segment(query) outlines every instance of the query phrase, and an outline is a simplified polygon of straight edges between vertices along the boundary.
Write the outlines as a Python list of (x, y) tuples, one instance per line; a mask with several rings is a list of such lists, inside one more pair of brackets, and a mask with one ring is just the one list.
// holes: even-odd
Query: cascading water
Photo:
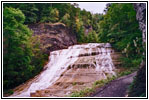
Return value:
[[(83, 62), (86, 61), (91, 64), (89, 66), (94, 65), (96, 72), (99, 73), (103, 74), (104, 78), (106, 78), (106, 74), (104, 73), (108, 73), (115, 76), (114, 67), (110, 54), (114, 51), (111, 49), (111, 45), (108, 43), (90, 43), (86, 44), (70, 46), (68, 49), (66, 49), (54, 51), (50, 53), (49, 63), (45, 66), (46, 68), (36, 79), (36, 81), (33, 81), (28, 88), (18, 92), (16, 92), (11, 96), (14, 97), (28, 97), (31, 95), (29, 94), (35, 92), (38, 90), (42, 90), (47, 88), (53, 84), (60, 78), (62, 73), (67, 70), (68, 70), (68, 67), (72, 66), (77, 63), (79, 62), (80, 65), (80, 62), (84, 64), (85, 63), (87, 62)], [(91, 57), (85, 58), (82, 59), (85, 60), (83, 61), (79, 59), (82, 57), (84, 57), (91, 56), (94, 55), (94, 60), (89, 60), (89, 61), (87, 60), (92, 58)], [(93, 63), (94, 62), (96, 63)]]

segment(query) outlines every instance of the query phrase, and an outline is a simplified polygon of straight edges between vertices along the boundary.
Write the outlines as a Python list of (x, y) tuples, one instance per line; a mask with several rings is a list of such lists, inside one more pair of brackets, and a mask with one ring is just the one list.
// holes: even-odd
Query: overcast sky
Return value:
[(83, 10), (84, 9), (91, 12), (92, 13), (103, 13), (104, 8), (105, 8), (107, 3), (97, 2), (96, 3), (92, 2), (87, 3), (83, 2), (84, 3), (76, 3), (80, 5), (78, 6)]

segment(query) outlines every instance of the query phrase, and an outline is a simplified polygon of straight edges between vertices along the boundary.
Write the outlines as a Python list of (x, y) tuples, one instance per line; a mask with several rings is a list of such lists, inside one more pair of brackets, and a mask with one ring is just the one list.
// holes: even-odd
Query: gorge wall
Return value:
[(143, 59), (142, 64), (141, 62), (140, 68), (137, 73), (136, 79), (135, 79), (129, 94), (130, 97), (135, 97), (146, 96), (146, 4), (144, 3), (137, 3), (133, 5), (135, 6), (134, 7), (136, 11), (136, 19), (137, 19), (139, 23), (139, 27), (142, 32), (142, 39), (143, 39), (142, 43), (144, 47), (144, 48), (143, 57), (144, 55)]
[(73, 45), (77, 43), (76, 37), (73, 33), (72, 35), (71, 29), (70, 31), (64, 24), (60, 23), (51, 24), (47, 23), (39, 23), (35, 24), (31, 24), (27, 26), (33, 31), (33, 36), (37, 36), (40, 41), (40, 44), (42, 48), (40, 48), (44, 51), (43, 52), (49, 55), (50, 52), (56, 50), (67, 48), (69, 46)]

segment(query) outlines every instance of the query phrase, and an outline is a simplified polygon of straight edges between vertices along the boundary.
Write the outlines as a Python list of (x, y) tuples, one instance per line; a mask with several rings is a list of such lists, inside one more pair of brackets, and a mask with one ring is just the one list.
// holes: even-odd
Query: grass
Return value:
[(136, 71), (137, 71), (138, 68), (136, 67), (131, 67), (129, 68), (124, 68), (126, 69), (122, 71), (117, 73), (117, 77), (119, 77), (123, 76), (128, 75)]
[(85, 97), (85, 96), (90, 94), (90, 93), (94, 92), (94, 89), (92, 88), (86, 88), (84, 89), (79, 91), (75, 91), (69, 96), (72, 97)]
[(117, 78), (114, 76), (110, 77), (107, 77), (109, 78), (102, 80), (98, 80), (93, 83), (93, 87), (98, 88), (96, 87), (101, 87), (113, 80)]
[(128, 71), (121, 72), (118, 74), (118, 78), (119, 77), (131, 74), (132, 72), (128, 70)]

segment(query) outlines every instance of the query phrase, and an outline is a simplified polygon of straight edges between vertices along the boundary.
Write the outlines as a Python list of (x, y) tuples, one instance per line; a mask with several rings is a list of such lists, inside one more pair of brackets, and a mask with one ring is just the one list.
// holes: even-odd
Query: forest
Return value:
[[(71, 30), (73, 34), (77, 37), (77, 44), (88, 43), (110, 43), (115, 49), (123, 54), (123, 56), (121, 59), (123, 67), (130, 68), (128, 67), (134, 68), (138, 68), (142, 60), (145, 56), (142, 55), (143, 51), (142, 40), (142, 34), (139, 28), (139, 24), (136, 18), (136, 12), (134, 9), (133, 4), (129, 3), (120, 4), (118, 3), (108, 3), (106, 6), (105, 11), (104, 9), (105, 14), (101, 14), (99, 13), (93, 14), (85, 9), (81, 10), (81, 9), (77, 3), (72, 4), (68, 3), (4, 3), (3, 6), (3, 84), (4, 90), (8, 90), (13, 88), (25, 82), (38, 74), (42, 71), (44, 66), (48, 60), (48, 55), (40, 50), (40, 41), (36, 41), (33, 35), (33, 31), (28, 28), (28, 25), (38, 23), (61, 23), (65, 24), (67, 28)], [(92, 31), (87, 35), (84, 34), (85, 28), (92, 27)]]

